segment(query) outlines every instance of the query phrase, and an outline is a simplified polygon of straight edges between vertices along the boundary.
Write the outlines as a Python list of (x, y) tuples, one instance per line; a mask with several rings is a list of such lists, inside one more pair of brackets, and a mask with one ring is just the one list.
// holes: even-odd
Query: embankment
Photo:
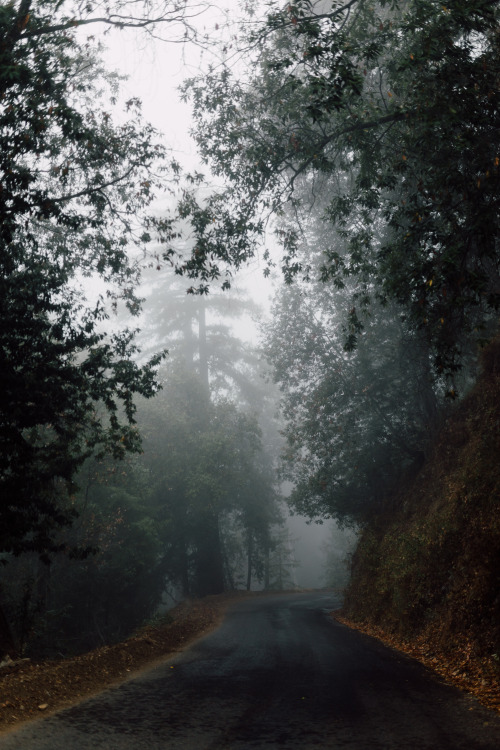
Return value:
[(443, 428), (428, 460), (418, 475), (392, 498), (392, 511), (364, 531), (353, 560), (352, 576), (341, 617), (419, 658), (454, 682), (478, 694), (486, 704), (500, 709), (500, 339), (483, 351), (481, 374), (475, 387), (458, 406)]

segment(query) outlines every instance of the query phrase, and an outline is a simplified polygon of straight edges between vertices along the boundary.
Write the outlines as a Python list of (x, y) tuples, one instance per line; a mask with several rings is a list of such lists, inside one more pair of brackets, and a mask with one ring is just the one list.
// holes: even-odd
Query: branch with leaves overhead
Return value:
[[(300, 212), (298, 189), (320, 182), (331, 198), (323, 220), (335, 226), (344, 240), (342, 254), (334, 253), (335, 263), (330, 263), (327, 246), (321, 276), (325, 282), (341, 281), (343, 273), (358, 273), (375, 299), (401, 303), (415, 331), (423, 330), (431, 343), (436, 371), (454, 378), (471, 338), (487, 338), (500, 308), (500, 198), (500, 98), (497, 85), (500, 69), (497, 4), (489, 1), (458, 0), (450, 7), (418, 0), (412, 4), (365, 0), (332, 6), (331, 11), (316, 14), (309, 0), (296, 0), (281, 10), (243, 27), (237, 44), (244, 53), (234, 74), (227, 66), (186, 82), (185, 95), (193, 104), (199, 150), (214, 174), (225, 182), (225, 195), (212, 198), (220, 229), (210, 237), (203, 235), (197, 259), (198, 272), (203, 273), (205, 257), (212, 269), (218, 258), (233, 258), (235, 266), (254, 255), (266, 223), (261, 219), (291, 204)], [(281, 264), (290, 280), (301, 268), (294, 260), (294, 232), (283, 235)], [(387, 231), (375, 240), (369, 227), (384, 222)], [(247, 220), (239, 205), (252, 207)], [(451, 381), (449, 395), (456, 392)]]
[[(185, 3), (180, 4), (169, 0), (158, 0), (158, 2), (147, 2), (132, 0), (123, 0), (115, 2), (112, 7), (101, 2), (76, 3), (69, 9), (69, 13), (64, 12), (64, 2), (56, 2), (49, 0), (44, 4), (48, 6), (49, 14), (36, 25), (31, 22), (33, 0), (22, 0), (11, 33), (19, 38), (34, 38), (73, 30), (80, 27), (98, 24), (119, 29), (131, 28), (146, 31), (154, 35), (156, 29), (166, 24), (172, 27), (180, 27), (179, 38), (173, 37), (170, 41), (185, 41), (189, 38), (196, 39), (198, 33), (193, 21), (203, 15), (211, 7), (209, 2)], [(133, 12), (136, 8), (140, 12)], [(41, 3), (35, 3), (39, 7)]]

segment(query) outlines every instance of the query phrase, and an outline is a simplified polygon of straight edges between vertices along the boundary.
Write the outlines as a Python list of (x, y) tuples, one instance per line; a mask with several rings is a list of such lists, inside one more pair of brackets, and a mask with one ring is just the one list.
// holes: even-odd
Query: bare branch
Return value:
[[(77, 17), (65, 19), (60, 22), (30, 29), (29, 22), (20, 34), (20, 38), (34, 38), (49, 34), (65, 31), (89, 25), (102, 24), (119, 29), (130, 28), (150, 30), (161, 24), (181, 24), (188, 28), (189, 22), (201, 16), (210, 7), (209, 3), (202, 2), (193, 7), (181, 6), (175, 6), (170, 9), (164, 7), (162, 13), (159, 9), (155, 16), (112, 13), (108, 15), (89, 17)], [(31, 5), (31, 0), (23, 0), (21, 7)], [(20, 8), (19, 17), (25, 18), (24, 10), (22, 17)]]

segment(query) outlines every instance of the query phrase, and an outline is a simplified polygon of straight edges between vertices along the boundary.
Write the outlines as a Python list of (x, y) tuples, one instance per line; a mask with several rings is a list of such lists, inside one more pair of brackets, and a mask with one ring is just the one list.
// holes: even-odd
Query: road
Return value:
[(371, 639), (332, 621), (327, 612), (339, 605), (334, 596), (324, 592), (302, 594), (285, 594), (246, 599), (232, 606), (222, 626), (170, 660), (124, 684), (76, 706), (0, 737), (0, 750), (246, 750), (251, 748), (376, 750), (496, 750), (500, 747), (500, 717), (480, 707), (473, 698), (441, 682), (421, 665)]

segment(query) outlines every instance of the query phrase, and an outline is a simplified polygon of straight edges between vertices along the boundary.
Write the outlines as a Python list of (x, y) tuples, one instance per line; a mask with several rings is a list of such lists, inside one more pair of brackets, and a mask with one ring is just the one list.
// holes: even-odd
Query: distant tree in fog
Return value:
[(275, 304), (271, 320), (266, 326), (265, 351), (274, 369), (274, 377), (281, 390), (286, 446), (283, 453), (283, 475), (295, 485), (289, 500), (296, 511), (307, 516), (331, 516), (343, 521), (364, 521), (382, 508), (387, 494), (404, 473), (422, 462), (438, 421), (438, 401), (428, 350), (423, 342), (407, 331), (396, 313), (387, 308), (373, 309), (354, 351), (346, 353), (342, 345), (342, 311), (351, 296), (342, 289), (319, 295), (315, 286), (295, 285), (282, 288)]
[(144, 438), (145, 462), (149, 469), (156, 504), (160, 512), (163, 546), (163, 564), (166, 577), (178, 585), (185, 594), (203, 595), (220, 592), (233, 585), (233, 572), (227, 552), (227, 538), (241, 528), (250, 570), (255, 572), (258, 566), (258, 549), (265, 547), (270, 525), (276, 521), (276, 494), (273, 485), (273, 476), (262, 455), (260, 430), (256, 419), (243, 412), (229, 401), (212, 402), (196, 374), (173, 364), (165, 378), (162, 392), (152, 403), (141, 410), (141, 425)]
[(254, 346), (238, 334), (239, 322), (258, 315), (258, 307), (247, 294), (234, 290), (223, 292), (213, 290), (207, 295), (190, 293), (185, 279), (175, 275), (171, 268), (147, 269), (144, 275), (145, 310), (141, 322), (141, 332), (139, 338), (143, 350), (152, 354), (164, 349), (168, 350), (170, 360), (178, 360), (189, 370), (196, 371), (211, 393), (237, 399), (242, 403), (254, 405), (263, 389), (259, 372), (259, 354)]

